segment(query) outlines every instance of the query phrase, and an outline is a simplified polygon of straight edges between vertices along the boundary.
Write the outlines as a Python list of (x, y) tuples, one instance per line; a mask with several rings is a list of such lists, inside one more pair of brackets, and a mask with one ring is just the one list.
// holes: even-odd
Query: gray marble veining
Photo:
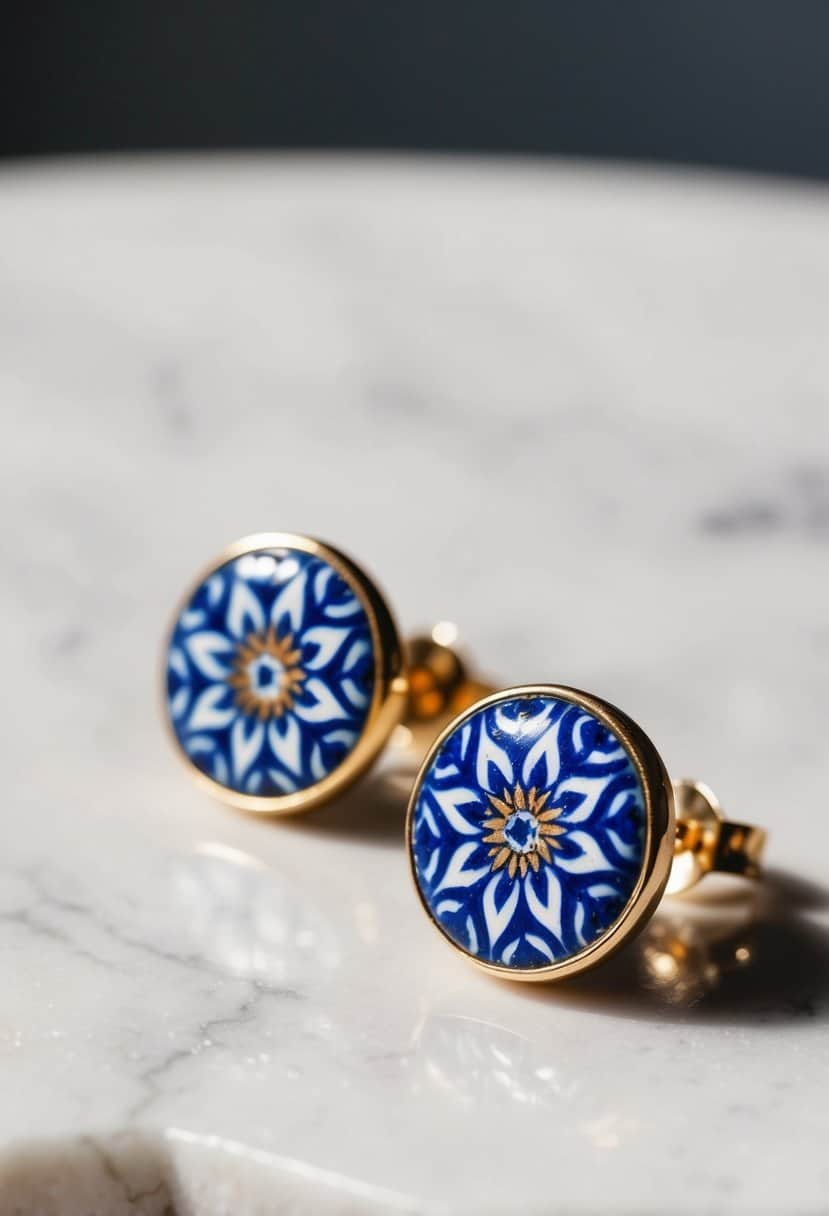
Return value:
[[(826, 782), (829, 550), (829, 197), (824, 189), (692, 175), (541, 165), (260, 158), (89, 163), (6, 169), (0, 176), (0, 349), (4, 781), (0, 860), (0, 949), (6, 981), (0, 1006), (0, 1213), (266, 1213), (281, 1205), (323, 1212), (817, 1212), (824, 1209), (829, 972)], [(446, 952), (417, 908), (402, 846), (403, 799), (388, 766), (327, 812), (292, 825), (255, 822), (216, 806), (186, 782), (165, 741), (157, 711), (158, 653), (169, 611), (194, 571), (238, 534), (282, 527), (322, 535), (347, 549), (379, 576), (406, 628), (455, 619), (486, 669), (507, 683), (550, 679), (594, 690), (625, 708), (649, 731), (672, 769), (709, 780), (733, 815), (768, 826), (773, 877), (750, 905), (724, 898), (672, 903), (637, 946), (588, 982), (538, 992), (493, 982)]]

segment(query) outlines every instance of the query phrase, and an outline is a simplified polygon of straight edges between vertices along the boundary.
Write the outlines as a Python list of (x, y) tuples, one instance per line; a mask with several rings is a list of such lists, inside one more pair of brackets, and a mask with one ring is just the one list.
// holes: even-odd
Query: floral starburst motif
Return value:
[(263, 633), (251, 633), (237, 648), (232, 671), (226, 682), (235, 690), (237, 704), (246, 713), (254, 714), (263, 722), (272, 716), (278, 718), (287, 710), (292, 708), (306, 674), (299, 664), (302, 656), (301, 648), (295, 646), (293, 633), (280, 638), (272, 625)]
[(492, 859), (491, 868), (495, 871), (506, 865), (510, 878), (526, 875), (528, 868), (538, 872), (541, 861), (552, 862), (551, 849), (561, 849), (556, 837), (565, 834), (566, 828), (555, 822), (563, 812), (561, 807), (546, 808), (552, 790), (539, 791), (534, 787), (527, 792), (517, 783), (512, 792), (505, 788), (500, 799), (489, 793), (488, 802), (494, 816), (485, 820), (483, 826), (490, 831), (484, 838), (484, 843), (490, 844), (489, 855)]
[(635, 764), (619, 738), (601, 721), (577, 704), (550, 696), (506, 696), (473, 713), (444, 739), (421, 779), (410, 822), (410, 843), (418, 886), (431, 915), (447, 937), (471, 955), (501, 967), (528, 970), (545, 966), (577, 953), (603, 934), (620, 916), (642, 871), (645, 837), (644, 792)]
[(364, 606), (354, 588), (328, 561), (296, 549), (253, 549), (215, 568), (192, 593), (174, 625), (167, 658), (167, 702), (170, 721), (181, 749), (194, 766), (218, 784), (245, 795), (275, 797), (308, 788), (329, 775), (356, 746), (371, 710), (375, 678), (375, 662), (371, 626)]

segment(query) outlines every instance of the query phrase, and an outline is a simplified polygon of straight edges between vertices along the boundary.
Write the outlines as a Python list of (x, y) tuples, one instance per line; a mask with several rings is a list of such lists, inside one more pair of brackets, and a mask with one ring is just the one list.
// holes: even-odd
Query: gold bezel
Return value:
[[(643, 928), (655, 909), (665, 889), (670, 872), (674, 846), (675, 826), (673, 791), (666, 769), (654, 745), (640, 727), (618, 708), (595, 696), (570, 687), (546, 684), (511, 687), (481, 699), (455, 718), (435, 740), (417, 775), (408, 806), (406, 822), (406, 841), (411, 875), (420, 901), (429, 919), (442, 938), (479, 969), (503, 979), (531, 982), (553, 981), (575, 976), (609, 957)], [(645, 802), (646, 834), (642, 868), (635, 888), (621, 914), (605, 933), (575, 954), (547, 966), (536, 968), (509, 968), (475, 957), (452, 939), (435, 918), (417, 879), (412, 841), (415, 809), (426, 774), (449, 736), (482, 710), (503, 701), (540, 696), (556, 698), (581, 707), (594, 716), (615, 734), (633, 762), (641, 782)]]
[[(246, 536), (230, 545), (193, 580), (179, 602), (167, 632), (162, 661), (162, 686), (163, 718), (176, 752), (197, 784), (226, 804), (254, 814), (275, 816), (305, 812), (319, 806), (343, 792), (373, 763), (393, 730), (403, 718), (407, 702), (408, 687), (399, 632), (386, 600), (371, 578), (350, 558), (329, 544), (304, 535), (281, 532), (268, 532)], [(279, 796), (260, 796), (241, 793), (226, 787), (198, 769), (184, 751), (170, 717), (166, 689), (168, 656), (174, 632), (182, 612), (198, 588), (210, 574), (247, 553), (280, 549), (296, 550), (319, 558), (331, 566), (354, 592), (366, 612), (375, 656), (375, 675), (371, 706), (357, 744), (339, 765), (321, 780), (306, 789)]]

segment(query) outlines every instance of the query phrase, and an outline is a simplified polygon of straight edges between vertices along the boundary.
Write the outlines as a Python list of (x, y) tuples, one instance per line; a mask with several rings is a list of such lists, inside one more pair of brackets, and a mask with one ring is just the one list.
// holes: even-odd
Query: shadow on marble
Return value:
[(675, 1017), (682, 1020), (719, 1021), (736, 1025), (825, 1020), (829, 1006), (829, 930), (808, 914), (829, 907), (829, 890), (784, 871), (771, 871), (756, 888), (726, 881), (719, 891), (714, 885), (692, 897), (664, 901), (640, 937), (602, 967), (565, 985), (521, 989), (533, 999), (551, 1000), (638, 1019)]
[[(736, 1024), (825, 1019), (829, 1001), (829, 930), (808, 914), (829, 908), (829, 889), (782, 870), (772, 870), (759, 885), (714, 879), (692, 895), (663, 901), (651, 922), (637, 940), (593, 973), (560, 985), (512, 985), (525, 997), (601, 1009), (612, 1015), (721, 1021)], [(389, 846), (403, 846), (407, 799), (417, 765), (398, 758), (393, 767), (366, 778), (334, 804), (316, 814), (282, 825), (299, 832), (330, 835)]]
[(280, 820), (278, 828), (316, 835), (347, 838), (352, 841), (403, 847), (406, 812), (409, 797), (418, 768), (417, 764), (403, 760), (395, 762), (393, 766), (365, 777), (343, 796), (331, 804), (304, 816)]
[(0, 1159), (0, 1211), (22, 1216), (127, 1216), (179, 1216), (163, 1166), (156, 1136), (139, 1133), (105, 1138), (85, 1136), (54, 1142), (28, 1143), (5, 1150)]
[(277, 1211), (313, 1212), (323, 1216), (372, 1216), (430, 1212), (435, 1209), (408, 1196), (369, 1183), (216, 1136), (203, 1136), (172, 1128), (163, 1133), (135, 1130), (103, 1136), (84, 1135), (55, 1141), (26, 1142), (0, 1153), (0, 1213), (7, 1216), (225, 1216), (229, 1212), (266, 1216)]

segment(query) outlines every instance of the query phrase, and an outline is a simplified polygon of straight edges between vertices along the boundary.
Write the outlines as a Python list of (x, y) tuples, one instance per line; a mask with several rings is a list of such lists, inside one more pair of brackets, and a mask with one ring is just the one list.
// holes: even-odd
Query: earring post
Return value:
[(674, 861), (667, 889), (669, 894), (677, 894), (691, 888), (708, 873), (717, 872), (758, 879), (762, 876), (762, 859), (767, 837), (765, 830), (759, 827), (727, 820), (715, 795), (704, 783), (687, 779), (672, 782), (676, 809), (676, 835), (674, 847)]
[(458, 635), (457, 627), (449, 622), (439, 622), (430, 633), (416, 634), (407, 641), (408, 705), (405, 720), (406, 725), (411, 728), (424, 724), (433, 724), (443, 718), (450, 719), (493, 691), (491, 686), (471, 676), (465, 656), (455, 645)]

